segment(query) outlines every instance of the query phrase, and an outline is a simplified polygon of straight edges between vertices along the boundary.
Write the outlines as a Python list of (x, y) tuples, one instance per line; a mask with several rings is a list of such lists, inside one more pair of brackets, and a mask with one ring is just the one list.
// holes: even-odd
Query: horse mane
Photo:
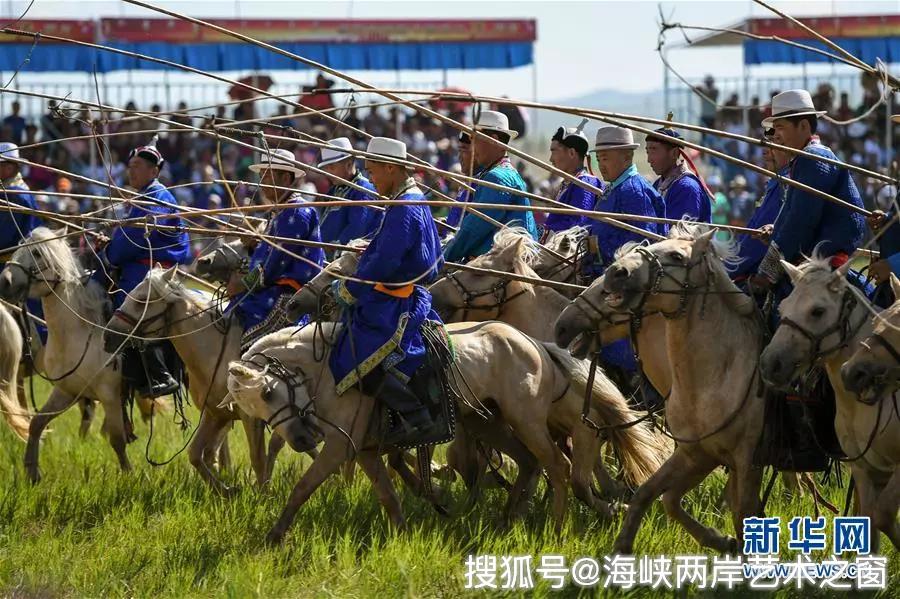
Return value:
[[(712, 240), (710, 246), (715, 256), (727, 267), (739, 264), (742, 260), (739, 254), (740, 245), (732, 234), (723, 240), (715, 236)], [(668, 238), (690, 241), (694, 241), (709, 231), (709, 227), (704, 223), (700, 223), (688, 218), (684, 218), (670, 229)]]
[(74, 254), (64, 238), (57, 232), (45, 227), (38, 227), (32, 231), (28, 239), (34, 243), (26, 247), (21, 247), (16, 250), (12, 258), (14, 262), (24, 254), (29, 253), (33, 256), (36, 254), (41, 262), (47, 266), (53, 273), (54, 277), (63, 283), (80, 282), (84, 273)]
[(73, 251), (61, 234), (46, 227), (38, 227), (32, 231), (28, 238), (34, 244), (18, 248), (12, 256), (13, 261), (20, 262), (23, 255), (29, 255), (43, 263), (63, 285), (70, 307), (75, 312), (91, 322), (101, 324), (106, 322), (105, 307), (109, 301), (108, 296), (102, 285), (93, 280), (88, 280), (86, 284), (81, 285), (85, 273)]
[(493, 247), (489, 253), (494, 254), (499, 253), (509, 248), (518, 244), (519, 250), (517, 257), (525, 263), (530, 265), (534, 263), (539, 256), (540, 246), (531, 236), (527, 229), (520, 227), (503, 227), (494, 235), (493, 242)]
[(151, 290), (160, 297), (170, 297), (176, 300), (181, 300), (186, 302), (193, 306), (204, 307), (210, 303), (213, 299), (212, 295), (206, 292), (190, 288), (180, 282), (174, 282), (167, 280), (164, 276), (168, 270), (161, 267), (154, 267), (147, 273), (146, 278)]

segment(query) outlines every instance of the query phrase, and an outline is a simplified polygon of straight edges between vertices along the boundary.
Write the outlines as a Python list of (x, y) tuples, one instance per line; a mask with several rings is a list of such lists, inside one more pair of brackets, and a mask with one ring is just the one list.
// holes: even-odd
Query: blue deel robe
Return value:
[[(859, 245), (865, 232), (866, 227), (863, 215), (786, 184), (784, 204), (775, 222), (771, 244), (779, 250), (786, 261), (798, 263), (804, 255), (810, 257), (818, 244), (820, 255), (830, 256), (842, 251), (851, 255)], [(847, 169), (834, 165), (797, 155), (789, 165), (789, 178), (830, 194), (856, 206), (862, 207), (863, 203), (854, 180)], [(803, 148), (808, 152), (833, 159), (837, 158), (831, 150), (816, 141)]]
[[(696, 222), (711, 223), (712, 206), (710, 197), (695, 174), (681, 165), (677, 166), (682, 166), (680, 174), (674, 175), (678, 177), (661, 194), (665, 203), (667, 218), (679, 220), (685, 217), (689, 217)], [(658, 191), (666, 178), (661, 176), (654, 183), (653, 187)]]
[[(104, 251), (106, 262), (120, 270), (117, 289), (112, 295), (113, 306), (118, 309), (124, 301), (127, 294), (142, 281), (151, 268), (158, 264), (164, 267), (188, 263), (191, 259), (189, 235), (184, 231), (146, 229), (139, 225), (130, 225), (117, 228)], [(132, 219), (151, 217), (150, 221), (160, 225), (182, 227), (184, 223), (180, 217), (172, 215), (181, 210), (173, 196), (158, 180), (154, 180), (138, 192), (145, 197), (139, 198), (154, 204), (142, 205), (133, 204), (125, 218)], [(106, 288), (109, 284), (108, 275), (98, 268), (94, 276)]]
[[(280, 241), (274, 242), (282, 248), (307, 260), (302, 260), (274, 246), (265, 240), (261, 240), (250, 257), (249, 270), (254, 280), (253, 288), (237, 296), (231, 303), (245, 330), (258, 325), (267, 317), (280, 296), (287, 293), (293, 294), (320, 272), (324, 262), (324, 252), (322, 248)], [(265, 232), (268, 236), (320, 242), (320, 236), (318, 215), (312, 207), (304, 206), (305, 202), (300, 193), (295, 193), (285, 202), (296, 206), (279, 211), (268, 222)]]
[[(444, 257), (447, 261), (462, 262), (486, 253), (492, 247), (494, 235), (497, 231), (497, 227), (474, 214), (466, 214), (462, 220), (459, 230), (444, 250)], [(507, 158), (504, 158), (482, 175), (478, 179), (523, 191), (527, 190), (523, 180)], [(498, 209), (479, 209), (479, 211), (501, 223), (525, 228), (534, 239), (538, 239), (537, 227), (531, 211), (517, 211)], [(476, 184), (473, 202), (525, 206), (530, 206), (529, 200), (521, 195)]]
[[(7, 202), (28, 208), (37, 209), (36, 201), (31, 193), (14, 193), (20, 191), (30, 191), (29, 187), (19, 174), (12, 178), (3, 182), (3, 192), (4, 206), (0, 206), (0, 252), (4, 253), (0, 261), (0, 269), (11, 256), (16, 246), (36, 228), (41, 225), (40, 219), (33, 214), (15, 213), (3, 209)], [(43, 319), (43, 312), (41, 300), (36, 298), (27, 298), (25, 304), (29, 313)], [(42, 343), (46, 343), (47, 337), (47, 330), (44, 325), (35, 321), (35, 325)]]
[[(379, 366), (407, 382), (423, 362), (426, 349), (419, 329), (426, 320), (440, 322), (440, 318), (431, 307), (431, 295), (424, 286), (434, 281), (443, 264), (439, 235), (428, 207), (420, 205), (392, 205), (386, 210), (382, 225), (361, 257), (354, 277), (361, 280), (384, 283), (386, 290), (377, 290), (375, 284), (342, 280), (337, 291), (340, 301), (351, 306), (345, 312), (345, 325), (330, 355), (329, 364), (336, 383), (337, 393), (341, 394)], [(423, 194), (409, 181), (397, 199), (406, 200), (423, 200)], [(412, 292), (403, 286), (411, 281), (416, 281)]]
[[(322, 213), (321, 224), (321, 237), (323, 241), (330, 243), (347, 244), (354, 239), (367, 238), (379, 227), (383, 213), (374, 206), (355, 205), (327, 207)], [(376, 199), (377, 193), (372, 183), (360, 173), (356, 173), (352, 180), (355, 184), (371, 191), (367, 193), (345, 184), (334, 185), (329, 191), (330, 195), (353, 201), (368, 200)]]
[[(635, 166), (632, 165), (611, 183), (607, 190), (594, 207), (597, 211), (660, 217), (666, 217), (666, 207), (663, 199), (649, 183), (640, 176)], [(595, 220), (589, 220), (589, 236), (596, 236), (599, 255), (586, 257), (583, 267), (583, 274), (592, 279), (599, 277), (608, 265), (612, 263), (614, 253), (624, 244), (631, 241), (639, 242), (646, 238), (638, 233), (627, 231), (607, 223)], [(603, 363), (617, 366), (631, 373), (637, 369), (630, 340), (623, 339), (601, 347), (601, 354)], [(627, 221), (623, 221), (650, 232), (664, 235), (667, 231), (665, 224), (649, 222)]]
[[(464, 206), (455, 206), (450, 209), (444, 223), (453, 227), (458, 227), (462, 219)], [(462, 187), (458, 192), (455, 201), (461, 204), (469, 202), (472, 196), (467, 187)], [(446, 237), (453, 232), (448, 229), (441, 229), (442, 238)], [(474, 177), (479, 178), (483, 172), (481, 169), (474, 172)]]
[[(564, 182), (555, 200), (574, 208), (592, 211), (598, 199), (597, 195), (570, 182)], [(550, 213), (545, 220), (544, 226), (546, 230), (556, 232), (563, 231), (578, 226), (587, 226), (590, 220), (586, 216)], [(576, 174), (577, 179), (605, 191), (605, 187), (598, 177), (589, 174), (584, 168)]]
[[(742, 279), (756, 272), (759, 264), (768, 250), (768, 245), (748, 234), (739, 234), (736, 239), (739, 244), (738, 252), (741, 260), (729, 274), (732, 279)], [(747, 228), (759, 229), (765, 225), (774, 223), (782, 206), (783, 194), (782, 185), (778, 180), (773, 178), (767, 182), (765, 194), (746, 225)], [(779, 170), (779, 174), (787, 175), (787, 167)]]

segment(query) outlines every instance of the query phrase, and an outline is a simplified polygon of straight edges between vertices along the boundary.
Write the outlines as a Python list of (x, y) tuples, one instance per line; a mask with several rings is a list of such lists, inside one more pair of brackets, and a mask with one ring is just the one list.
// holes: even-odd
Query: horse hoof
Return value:
[(633, 554), (633, 547), (631, 542), (622, 541), (617, 539), (614, 543), (613, 548), (613, 554), (618, 555), (627, 556)]
[(270, 547), (275, 547), (279, 546), (283, 543), (284, 537), (284, 533), (276, 530), (277, 529), (272, 529), (267, 535), (265, 539), (265, 544)]
[(237, 486), (223, 486), (220, 491), (221, 496), (227, 499), (231, 499), (235, 497), (240, 494), (241, 489)]
[(728, 536), (730, 537), (726, 537), (726, 543), (725, 553), (732, 556), (740, 555), (740, 548), (737, 538)]

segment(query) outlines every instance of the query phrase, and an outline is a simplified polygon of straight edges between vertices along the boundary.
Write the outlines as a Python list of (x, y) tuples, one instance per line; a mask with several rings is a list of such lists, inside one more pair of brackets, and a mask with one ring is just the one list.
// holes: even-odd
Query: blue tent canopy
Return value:
[[(477, 42), (326, 43), (316, 42), (292, 42), (274, 44), (281, 48), (340, 70), (432, 70), (455, 69), (508, 69), (533, 63), (533, 43), (529, 41), (483, 41)], [(112, 42), (113, 47), (159, 58), (207, 71), (292, 70), (305, 70), (310, 68), (304, 64), (251, 45), (234, 43), (209, 43), (175, 44), (167, 42), (150, 42), (130, 43)], [(166, 70), (166, 66), (109, 52), (68, 44), (54, 44), (41, 42), (32, 49), (32, 44), (0, 44), (0, 71), (10, 72), (20, 68), (22, 72), (69, 72), (76, 71), (106, 73), (119, 70)]]
[[(744, 65), (754, 65), (778, 63), (783, 64), (799, 64), (817, 62), (834, 62), (826, 56), (776, 41), (764, 40), (744, 40), (743, 45)], [(837, 38), (831, 40), (868, 64), (875, 64), (877, 58), (889, 64), (900, 63), (900, 36), (887, 37), (851, 38)], [(833, 53), (836, 53), (818, 40), (803, 40), (803, 44)]]

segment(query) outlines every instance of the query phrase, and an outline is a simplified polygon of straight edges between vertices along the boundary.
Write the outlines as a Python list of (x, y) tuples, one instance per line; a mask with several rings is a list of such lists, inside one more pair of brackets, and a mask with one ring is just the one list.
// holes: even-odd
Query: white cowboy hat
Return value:
[(351, 141), (346, 137), (340, 137), (328, 141), (327, 144), (334, 147), (325, 147), (321, 149), (321, 160), (318, 164), (318, 168), (341, 161), (354, 156), (348, 152), (353, 149)]
[(367, 157), (368, 161), (376, 162), (399, 163), (405, 162), (407, 158), (406, 144), (399, 140), (383, 137), (372, 137), (367, 147), (367, 153), (376, 155), (379, 157)]
[(297, 161), (293, 153), (286, 149), (275, 149), (264, 155), (261, 162), (249, 166), (250, 170), (255, 173), (260, 173), (266, 170), (282, 170), (294, 173), (297, 176), (303, 176), (306, 172), (295, 165)]
[(799, 89), (794, 90), (789, 90), (778, 94), (772, 98), (771, 109), (771, 116), (763, 119), (762, 124), (764, 128), (768, 128), (772, 127), (775, 120), (790, 117), (806, 115), (812, 115), (819, 116), (824, 115), (827, 111), (820, 111), (816, 109), (811, 96), (807, 90)]
[(19, 149), (17, 145), (13, 143), (9, 142), (2, 142), (0, 145), (0, 161), (6, 161), (3, 159), (12, 159), (7, 161), (17, 160), (21, 159), (20, 158)]
[(636, 149), (640, 145), (634, 142), (632, 131), (630, 129), (614, 126), (607, 126), (598, 129), (595, 141), (595, 151), (611, 150), (616, 149)]
[(474, 129), (480, 131), (492, 131), (507, 134), (511, 139), (515, 139), (519, 134), (518, 132), (510, 129), (508, 118), (505, 114), (497, 111), (484, 110), (480, 114), (476, 123)]

